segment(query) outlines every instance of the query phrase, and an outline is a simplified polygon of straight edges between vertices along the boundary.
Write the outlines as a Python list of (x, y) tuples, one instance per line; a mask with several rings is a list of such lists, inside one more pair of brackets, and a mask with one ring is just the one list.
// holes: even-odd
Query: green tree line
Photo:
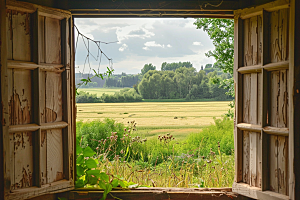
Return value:
[(227, 90), (219, 87), (219, 83), (215, 84), (214, 80), (217, 78), (221, 80), (230, 78), (229, 74), (223, 73), (219, 76), (217, 70), (207, 73), (203, 69), (197, 72), (195, 68), (191, 67), (181, 67), (173, 71), (163, 71), (151, 70), (146, 73), (141, 81), (138, 85), (138, 91), (144, 99), (175, 99), (184, 98), (187, 100), (200, 99), (204, 99), (227, 100), (232, 98), (230, 96), (225, 94)]

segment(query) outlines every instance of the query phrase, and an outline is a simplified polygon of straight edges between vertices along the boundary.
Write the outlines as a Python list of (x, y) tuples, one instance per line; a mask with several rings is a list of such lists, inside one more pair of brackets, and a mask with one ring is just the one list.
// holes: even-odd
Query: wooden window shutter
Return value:
[(75, 119), (74, 111), (75, 103), (74, 78), (72, 50), (72, 21), (71, 14), (67, 11), (49, 8), (28, 3), (12, 1), (6, 1), (6, 8), (1, 7), (1, 14), (5, 13), (5, 18), (1, 22), (1, 26), (5, 23), (5, 34), (1, 34), (1, 41), (7, 41), (1, 48), (1, 52), (7, 48), (6, 55), (1, 54), (1, 96), (5, 113), (2, 118), (3, 155), (4, 173), (5, 184), (4, 189), (4, 199), (23, 199), (50, 193), (74, 189), (74, 175), (73, 167), (74, 157)]
[(278, 0), (264, 5), (235, 11), (235, 54), (234, 73), (236, 93), (235, 142), (235, 168), (236, 172), (233, 187), (233, 191), (243, 195), (256, 199), (288, 199), (289, 197), (289, 156), (289, 107), (291, 100), (289, 97), (289, 62), (290, 58), (289, 51), (289, 36), (290, 6), (287, 1)]

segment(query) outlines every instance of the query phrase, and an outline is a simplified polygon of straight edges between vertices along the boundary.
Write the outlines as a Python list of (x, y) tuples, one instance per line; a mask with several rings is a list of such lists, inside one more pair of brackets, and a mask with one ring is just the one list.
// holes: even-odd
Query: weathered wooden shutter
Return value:
[[(74, 105), (73, 70), (71, 56), (71, 28), (72, 20), (69, 12), (15, 1), (6, 1), (6, 10), (1, 8), (2, 18), (5, 15), (5, 22), (1, 17), (1, 27), (6, 25), (6, 34), (1, 34), (1, 65), (1, 95), (3, 108), (2, 131), (4, 150), (3, 154), (5, 189), (5, 199), (23, 199), (53, 192), (73, 189), (73, 164), (74, 124)], [(6, 55), (2, 50), (7, 49)]]
[(235, 71), (234, 71), (236, 94), (235, 142), (236, 164), (235, 182), (233, 185), (233, 191), (246, 196), (256, 199), (287, 199), (293, 195), (289, 191), (289, 144), (289, 119), (290, 115), (289, 108), (292, 99), (289, 99), (290, 83), (290, 74), (289, 70), (290, 66), (289, 40), (290, 28), (290, 6), (288, 1), (282, 1), (281, 0), (256, 7), (235, 11)]

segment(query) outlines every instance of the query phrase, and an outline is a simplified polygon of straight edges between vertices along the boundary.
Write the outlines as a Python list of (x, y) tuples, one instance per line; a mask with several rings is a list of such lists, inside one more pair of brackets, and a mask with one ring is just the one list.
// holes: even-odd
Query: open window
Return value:
[[(1, 53), (1, 94), (4, 108), (2, 128), (4, 150), (3, 154), (5, 187), (4, 185), (5, 199), (24, 199), (55, 191), (69, 190), (74, 188), (73, 175), (73, 157), (75, 127), (74, 118), (74, 100), (73, 75), (71, 51), (72, 31), (71, 27), (72, 21), (70, 12), (14, 1), (6, 1), (6, 8), (1, 6), (1, 14), (5, 13), (5, 22), (1, 20), (1, 26), (6, 23), (6, 34), (1, 34), (2, 46)], [(4, 53), (7, 48), (6, 55)]]

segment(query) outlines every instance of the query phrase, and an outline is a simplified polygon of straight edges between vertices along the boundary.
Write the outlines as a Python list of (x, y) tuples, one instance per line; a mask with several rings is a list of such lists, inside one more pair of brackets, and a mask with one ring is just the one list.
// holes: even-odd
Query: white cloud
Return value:
[(151, 42), (147, 42), (143, 44), (147, 47), (160, 47), (164, 48), (164, 45), (159, 44), (154, 41), (149, 41)]
[(202, 46), (204, 45), (200, 42), (193, 42), (193, 45), (198, 46)]
[(151, 50), (147, 47), (143, 47), (142, 49), (147, 50)]
[(173, 47), (169, 44), (166, 46), (169, 48)]
[(128, 45), (124, 44), (119, 48), (119, 51), (123, 52), (126, 48), (127, 50)]

